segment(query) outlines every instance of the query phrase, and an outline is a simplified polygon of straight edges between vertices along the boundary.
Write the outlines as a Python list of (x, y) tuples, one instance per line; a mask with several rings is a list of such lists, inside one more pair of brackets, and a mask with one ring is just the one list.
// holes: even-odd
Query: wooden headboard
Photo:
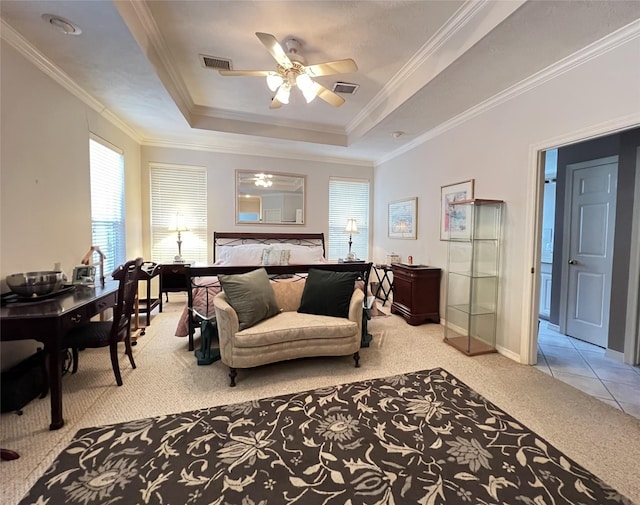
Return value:
[(323, 256), (326, 256), (324, 233), (265, 233), (243, 232), (214, 232), (213, 247), (213, 260), (215, 264), (218, 246), (235, 246), (247, 244), (262, 244), (266, 245), (273, 244), (291, 244), (312, 247), (322, 246)]

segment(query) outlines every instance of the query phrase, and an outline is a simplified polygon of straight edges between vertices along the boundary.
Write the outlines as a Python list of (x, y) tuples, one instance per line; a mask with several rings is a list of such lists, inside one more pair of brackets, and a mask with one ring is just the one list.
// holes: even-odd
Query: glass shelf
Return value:
[(500, 250), (501, 216), (504, 202), (495, 200), (470, 200), (452, 204), (459, 208), (457, 213), (467, 217), (468, 236), (450, 240), (448, 246), (446, 307), (445, 312), (445, 341), (467, 355), (477, 355), (496, 351), (496, 331)]

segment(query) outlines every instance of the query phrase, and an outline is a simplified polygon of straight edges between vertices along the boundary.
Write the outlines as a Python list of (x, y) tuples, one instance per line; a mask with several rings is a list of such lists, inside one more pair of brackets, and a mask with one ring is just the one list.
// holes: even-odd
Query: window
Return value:
[(329, 185), (329, 225), (328, 248), (328, 259), (336, 260), (347, 256), (349, 247), (349, 235), (345, 230), (348, 219), (355, 219), (358, 232), (352, 235), (353, 244), (352, 251), (358, 259), (367, 259), (369, 255), (369, 181), (365, 180), (330, 178)]
[(171, 263), (178, 254), (178, 232), (175, 227), (182, 224), (186, 231), (180, 231), (181, 249), (181, 256), (186, 263), (208, 263), (207, 244), (207, 173), (205, 168), (162, 164), (150, 164), (151, 245), (151, 256), (154, 261), (160, 263)]
[(90, 173), (91, 195), (92, 245), (98, 246), (105, 256), (104, 263), (104, 272), (106, 278), (120, 265), (126, 261), (124, 191), (124, 157), (122, 151), (96, 136), (90, 135)]

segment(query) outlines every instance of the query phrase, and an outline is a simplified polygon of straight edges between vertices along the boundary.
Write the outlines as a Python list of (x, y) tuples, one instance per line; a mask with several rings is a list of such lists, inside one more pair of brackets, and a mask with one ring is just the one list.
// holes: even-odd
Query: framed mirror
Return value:
[(236, 170), (236, 224), (303, 225), (305, 217), (305, 196), (306, 176), (273, 172), (247, 171)]

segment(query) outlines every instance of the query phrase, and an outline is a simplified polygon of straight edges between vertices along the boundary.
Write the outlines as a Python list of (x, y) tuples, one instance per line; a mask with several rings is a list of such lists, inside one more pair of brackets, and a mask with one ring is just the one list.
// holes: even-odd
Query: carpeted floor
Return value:
[(196, 367), (193, 353), (188, 352), (186, 339), (174, 338), (173, 333), (184, 299), (174, 293), (163, 314), (154, 315), (150, 327), (134, 349), (138, 369), (131, 370), (126, 360), (122, 360), (124, 386), (115, 386), (107, 352), (103, 350), (86, 350), (81, 355), (79, 373), (63, 378), (65, 426), (60, 430), (49, 432), (49, 400), (36, 400), (25, 407), (23, 416), (2, 414), (0, 446), (17, 450), (21, 455), (20, 459), (0, 464), (0, 503), (15, 505), (40, 478), (57, 457), (69, 444), (78, 430), (101, 426), (290, 394), (348, 383), (428, 369), (443, 368), (534, 432), (564, 454), (568, 461), (574, 461), (633, 501), (640, 503), (640, 481), (637, 477), (638, 459), (640, 452), (640, 421), (540, 372), (533, 367), (524, 366), (497, 354), (468, 358), (442, 342), (442, 327), (431, 323), (412, 328), (396, 315), (369, 320), (369, 328), (374, 337), (371, 347), (362, 350), (361, 369), (354, 368), (349, 357), (299, 360), (239, 371), (237, 388), (229, 388), (226, 368), (219, 362), (206, 366)]
[(311, 505), (419, 503), (424, 504), (463, 503), (556, 503), (580, 505), (633, 504), (442, 368), (333, 386), (292, 394), (81, 430), (20, 504), (27, 505), (50, 503), (88, 503), (210, 504), (303, 503)]

